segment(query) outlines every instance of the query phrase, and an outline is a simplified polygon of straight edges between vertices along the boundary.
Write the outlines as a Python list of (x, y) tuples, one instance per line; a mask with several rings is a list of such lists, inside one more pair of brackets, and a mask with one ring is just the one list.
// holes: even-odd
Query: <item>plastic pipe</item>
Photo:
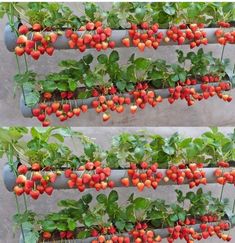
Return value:
[[(97, 100), (97, 97), (91, 97), (87, 99), (82, 99), (70, 100), (67, 102), (71, 104), (72, 108), (77, 107), (83, 105), (83, 104), (88, 106), (88, 108), (92, 108), (92, 101)], [(33, 117), (32, 110), (33, 108), (28, 107), (25, 103), (23, 96), (22, 94), (20, 101), (20, 109), (23, 116), (28, 118)], [(169, 93), (168, 89), (155, 89), (154, 91), (156, 94), (156, 96), (160, 95), (163, 98), (167, 98), (169, 97)], [(200, 84), (196, 84), (198, 85), (192, 85), (188, 87), (193, 88), (194, 88), (196, 92), (197, 92), (201, 91)], [(133, 96), (127, 93), (126, 93), (121, 96), (126, 97), (130, 97), (133, 102)], [(219, 84), (217, 83), (210, 83), (211, 86), (215, 86)], [(112, 95), (109, 95), (105, 97), (108, 99), (112, 98)], [(49, 105), (52, 102), (48, 102)], [(28, 93), (24, 94), (27, 95), (27, 94)], [(38, 105), (34, 106), (37, 107), (37, 106)]]
[[(9, 51), (13, 52), (16, 46), (16, 43), (17, 37), (14, 32), (11, 31), (11, 28), (8, 23), (5, 28), (4, 34), (4, 38), (5, 44), (7, 48)], [(112, 35), (110, 39), (111, 40), (116, 42), (116, 47), (125, 47), (122, 43), (122, 39), (129, 36), (128, 34), (128, 30), (112, 30)], [(61, 35), (58, 38), (56, 42), (51, 45), (55, 47), (55, 49), (61, 50), (64, 49), (70, 49), (69, 45), (68, 44), (68, 40), (65, 36), (65, 31), (61, 31)], [(207, 33), (208, 43), (212, 44), (217, 43), (217, 39), (214, 33), (219, 28), (204, 28), (203, 30)], [(178, 45), (177, 42), (170, 41), (168, 42), (162, 41), (159, 46), (164, 45), (162, 46), (171, 45)], [(158, 33), (163, 33), (164, 37), (166, 34), (167, 29), (160, 29), (159, 28)], [(80, 35), (79, 36), (83, 35), (84, 31), (78, 31), (76, 32)], [(47, 35), (51, 33), (52, 32), (44, 32), (45, 35)], [(184, 44), (188, 44), (190, 42), (186, 40)]]

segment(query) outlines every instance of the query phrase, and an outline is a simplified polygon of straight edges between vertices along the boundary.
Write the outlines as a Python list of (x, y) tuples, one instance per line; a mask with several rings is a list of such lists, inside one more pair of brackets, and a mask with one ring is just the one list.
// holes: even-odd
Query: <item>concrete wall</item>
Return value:
[[(83, 114), (78, 118), (74, 118), (62, 124), (66, 126), (155, 126), (206, 126), (210, 125), (225, 126), (233, 126), (235, 123), (235, 101), (230, 103), (226, 103), (215, 97), (206, 101), (199, 102), (189, 108), (184, 101), (179, 101), (172, 105), (165, 101), (154, 109), (149, 107), (139, 112), (135, 115), (131, 115), (128, 108), (122, 115), (114, 113), (111, 120), (104, 124), (100, 115), (96, 114), (94, 110), (90, 110), (87, 114)], [(16, 90), (16, 97), (13, 99), (13, 88), (14, 90), (13, 76), (17, 73), (15, 58), (14, 54), (7, 51), (3, 42), (3, 32), (6, 18), (0, 24), (0, 51), (1, 49), (0, 68), (1, 85), (0, 94), (0, 125), (28, 125), (26, 126), (40, 125), (36, 119), (24, 118), (21, 114), (19, 108), (19, 97), (20, 91)], [(97, 56), (97, 51), (88, 50), (83, 55), (79, 51), (69, 50), (64, 51), (56, 51), (52, 58), (46, 55), (42, 56), (39, 61), (33, 61), (30, 57), (28, 60), (30, 69), (42, 74), (57, 71), (57, 63), (63, 59), (79, 59), (89, 52)], [(149, 50), (144, 53), (145, 57), (150, 57), (154, 59), (161, 58), (165, 59), (173, 64), (176, 60), (175, 49), (181, 49), (185, 51), (190, 51), (189, 47), (179, 46), (172, 46), (170, 47), (161, 47), (157, 50)], [(139, 56), (144, 55), (132, 47), (129, 49), (126, 48), (118, 50), (122, 59), (121, 62), (125, 62), (134, 51)], [(222, 47), (215, 44), (204, 47), (205, 51), (212, 51), (217, 58), (221, 55)], [(228, 45), (225, 49), (224, 57), (228, 57), (234, 62), (235, 45)], [(70, 3), (69, 5), (73, 8), (75, 12), (78, 12), (78, 8), (82, 8), (82, 3)], [(53, 125), (61, 124), (55, 117)], [(102, 3), (103, 7), (108, 8), (109, 3)], [(231, 93), (235, 99), (235, 89)]]
[[(109, 148), (111, 139), (113, 136), (123, 132), (136, 132), (143, 129), (149, 132), (160, 134), (167, 137), (175, 132), (178, 132), (184, 136), (197, 136), (209, 129), (205, 127), (195, 128), (191, 127), (183, 128), (177, 127), (145, 128), (141, 127), (129, 128), (125, 127), (119, 128), (100, 128), (96, 127), (92, 128), (84, 128), (76, 128), (76, 130), (81, 131), (90, 138), (94, 138), (97, 143), (104, 148)], [(16, 234), (16, 238), (13, 238), (12, 231), (12, 223), (11, 218), (15, 211), (15, 203), (13, 194), (7, 191), (6, 190), (3, 184), (2, 177), (0, 177), (0, 200), (1, 204), (0, 209), (1, 220), (0, 231), (0, 243), (16, 243), (18, 239), (18, 234)], [(39, 213), (46, 213), (57, 210), (56, 203), (59, 200), (69, 198), (77, 199), (85, 193), (91, 192), (95, 197), (98, 193), (93, 190), (87, 190), (81, 194), (76, 190), (58, 190), (53, 192), (53, 195), (50, 197), (43, 195), (36, 201), (29, 198), (28, 202), (30, 209), (35, 210)], [(139, 196), (143, 196), (155, 198), (161, 198), (166, 200), (170, 203), (176, 199), (174, 190), (179, 187), (175, 186), (167, 187), (169, 186), (160, 186), (155, 191), (151, 189), (147, 190), (146, 189), (140, 194), (135, 188), (118, 188), (117, 190), (120, 194), (120, 202), (124, 202), (132, 192)], [(221, 185), (213, 184), (201, 187), (206, 191), (211, 190), (214, 196), (219, 196), (221, 191)], [(235, 198), (234, 186), (230, 185), (226, 185), (224, 192), (224, 198), (228, 197), (232, 203)], [(65, 142), (69, 145), (79, 154), (81, 150), (80, 144), (76, 142), (75, 148), (70, 139)], [(222, 242), (216, 238), (214, 238), (202, 242), (210, 243), (211, 242), (217, 243)], [(233, 132), (233, 128), (220, 128), (221, 131), (227, 133)], [(179, 188), (185, 192), (189, 190), (187, 186), (184, 185)], [(0, 172), (1, 170), (6, 160), (2, 160), (0, 164)], [(233, 242), (235, 238), (235, 231), (234, 229), (230, 231), (233, 236)], [(109, 193), (108, 189), (105, 193)]]

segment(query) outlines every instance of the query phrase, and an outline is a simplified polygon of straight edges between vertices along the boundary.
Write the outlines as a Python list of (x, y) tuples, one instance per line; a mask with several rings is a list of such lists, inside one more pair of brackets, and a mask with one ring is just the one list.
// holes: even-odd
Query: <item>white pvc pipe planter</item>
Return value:
[[(88, 108), (92, 108), (92, 101), (97, 100), (97, 97), (91, 97), (87, 99), (75, 99), (66, 101), (66, 100), (63, 102), (71, 104), (71, 106), (72, 108), (77, 107), (83, 105), (83, 104), (88, 106)], [(20, 101), (20, 109), (23, 116), (29, 118), (33, 117), (32, 110), (34, 107), (32, 108), (27, 106), (25, 103), (23, 95), (22, 94)], [(168, 89), (155, 89), (154, 91), (156, 94), (156, 96), (160, 96), (164, 99), (169, 97), (170, 95)], [(200, 84), (196, 84), (198, 85), (192, 85), (188, 87), (193, 88), (194, 88), (196, 92), (200, 92), (201, 91)], [(132, 99), (133, 102), (133, 96), (127, 93), (125, 93), (121, 95), (124, 97), (128, 97)], [(111, 99), (112, 97), (112, 95), (108, 95), (107, 97), (106, 95), (106, 99)], [(210, 83), (211, 86), (215, 86), (219, 84), (217, 83)], [(231, 83), (228, 81), (223, 81), (226, 82)], [(27, 95), (27, 93), (24, 94)], [(47, 103), (50, 104), (50, 102)]]
[[(4, 167), (3, 172), (3, 178), (5, 186), (6, 187), (8, 191), (13, 191), (14, 186), (16, 185), (15, 182), (16, 178), (14, 174), (8, 164), (7, 163)], [(115, 185), (115, 187), (124, 187), (121, 183), (121, 179), (128, 176), (127, 169), (123, 169), (117, 170), (118, 169), (113, 169), (109, 178), (110, 180), (114, 181)], [(67, 184), (68, 178), (65, 177), (63, 171), (62, 174), (57, 176), (56, 180), (53, 184), (53, 188), (56, 189), (70, 189)], [(216, 168), (202, 168), (204, 169), (202, 170), (206, 172), (207, 183), (216, 183), (216, 177), (214, 176), (214, 172)], [(159, 185), (176, 185), (178, 184), (170, 180), (168, 182), (164, 182), (162, 179), (159, 183)], [(161, 172), (164, 177), (166, 173), (166, 169), (159, 169), (156, 171)], [(80, 171), (73, 171), (79, 175), (83, 173)], [(189, 180), (185, 179), (183, 184), (188, 184)], [(231, 167), (227, 169), (225, 170), (227, 171), (231, 171)]]
[[(16, 34), (14, 33), (9, 25), (6, 25), (4, 32), (4, 41), (6, 46), (9, 51), (13, 52), (16, 46), (16, 42), (17, 38)], [(125, 47), (122, 43), (122, 39), (129, 36), (128, 31), (129, 30), (112, 30), (112, 35), (109, 39), (116, 42), (116, 47)], [(64, 49), (70, 49), (69, 45), (68, 44), (68, 40), (65, 35), (65, 31), (61, 31), (61, 35), (58, 38), (56, 42), (51, 45), (55, 47), (55, 49), (61, 50)], [(204, 28), (203, 30), (207, 33), (208, 43), (212, 44), (217, 43), (217, 39), (214, 33), (219, 28)], [(159, 44), (164, 46), (173, 45), (178, 45), (177, 42), (170, 41), (168, 42), (163, 41)], [(158, 33), (163, 33), (164, 37), (166, 34), (167, 29), (160, 29), (159, 28)], [(84, 32), (85, 31), (77, 31), (80, 37)], [(188, 44), (190, 42), (186, 40), (184, 44)], [(45, 34), (46, 35), (52, 32), (44, 32)], [(228, 30), (232, 29), (234, 28), (230, 28)]]

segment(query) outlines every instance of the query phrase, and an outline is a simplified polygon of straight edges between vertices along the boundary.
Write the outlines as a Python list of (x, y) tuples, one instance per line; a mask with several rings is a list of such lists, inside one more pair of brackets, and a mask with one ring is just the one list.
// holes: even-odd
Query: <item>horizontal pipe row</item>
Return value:
[[(11, 25), (6, 25), (4, 32), (4, 41), (6, 46), (9, 51), (13, 52), (16, 46), (16, 42), (17, 38), (16, 34), (12, 30), (10, 26)], [(128, 34), (128, 30), (114, 30), (113, 29), (111, 38), (109, 39), (116, 42), (116, 47), (124, 47), (122, 43), (122, 39), (129, 36)], [(65, 35), (65, 31), (61, 31), (61, 36), (60, 34), (56, 42), (51, 45), (55, 47), (55, 49), (61, 50), (64, 49), (70, 49), (69, 45), (68, 44), (68, 40)], [(215, 31), (219, 28), (204, 28), (203, 30), (207, 33), (208, 43), (212, 44), (217, 43), (217, 39), (215, 35)], [(159, 44), (164, 46), (169, 45), (177, 45), (177, 43), (172, 41), (167, 42), (163, 41)], [(160, 29), (159, 28), (158, 33), (163, 33), (164, 36), (166, 36), (167, 29)], [(85, 31), (77, 31), (80, 37), (84, 32)], [(188, 44), (189, 42), (187, 39), (184, 43), (184, 44)], [(46, 36), (47, 35), (51, 32), (44, 32)]]
[[(72, 108), (77, 107), (83, 105), (83, 104), (88, 106), (88, 108), (92, 108), (92, 102), (95, 100), (97, 100), (97, 97), (89, 97), (91, 98), (83, 99), (77, 99), (69, 100), (69, 104), (70, 103)], [(28, 107), (25, 103), (23, 95), (22, 94), (20, 101), (20, 109), (23, 116), (29, 118), (33, 117), (32, 110), (32, 108)], [(168, 98), (170, 94), (169, 93), (168, 89), (155, 89), (154, 91), (156, 94), (156, 96), (160, 96), (163, 98)], [(188, 87), (193, 88), (194, 88), (196, 92), (200, 92), (201, 91), (200, 84), (195, 84), (197, 85), (192, 85)], [(126, 93), (121, 96), (125, 97), (129, 97), (133, 102), (133, 96), (127, 93)], [(218, 85), (218, 83), (214, 82), (209, 84), (212, 86), (214, 86)], [(112, 95), (108, 95), (107, 97), (106, 95), (106, 99), (111, 99), (112, 97)], [(228, 81), (223, 81), (226, 82), (230, 82)], [(27, 93), (24, 94), (27, 95)], [(50, 102), (47, 103), (50, 104)]]
[[(3, 178), (5, 186), (6, 187), (8, 191), (13, 191), (14, 186), (16, 185), (15, 180), (16, 182), (16, 177), (8, 164), (6, 164), (3, 169)], [(123, 177), (127, 177), (128, 175), (127, 169), (122, 169), (116, 170), (118, 169), (112, 169), (111, 171), (111, 175), (109, 176), (109, 180), (112, 180), (115, 184), (116, 187), (123, 187), (122, 183), (121, 185), (121, 180)], [(56, 180), (53, 184), (53, 188), (56, 189), (70, 189), (67, 184), (68, 178), (65, 177), (64, 173), (60, 174), (62, 175), (58, 175)], [(216, 168), (202, 168), (204, 169), (202, 170), (206, 172), (207, 183), (216, 183), (216, 177), (214, 176), (214, 172)], [(168, 182), (164, 182), (162, 179), (159, 183), (159, 185), (176, 185), (176, 183), (170, 180)], [(158, 169), (157, 171), (162, 173), (164, 177), (166, 173), (166, 169)], [(80, 176), (83, 172), (81, 171), (73, 171), (76, 173)], [(185, 177), (183, 184), (188, 184), (189, 182)], [(231, 168), (226, 169), (229, 171)]]

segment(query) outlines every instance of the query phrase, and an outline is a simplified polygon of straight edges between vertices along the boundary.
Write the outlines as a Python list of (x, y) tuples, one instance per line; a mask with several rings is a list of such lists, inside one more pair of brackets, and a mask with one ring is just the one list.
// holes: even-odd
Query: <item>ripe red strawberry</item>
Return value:
[(94, 30), (95, 26), (96, 25), (92, 22), (88, 22), (86, 25), (86, 29), (89, 30), (87, 31)]
[(40, 109), (39, 108), (36, 108), (32, 109), (32, 112), (33, 116), (38, 117), (40, 113)]
[(22, 175), (19, 175), (16, 179), (16, 184), (24, 184), (27, 179), (26, 176)]
[(33, 50), (30, 54), (34, 60), (38, 60), (41, 54), (40, 51), (36, 50)]
[(138, 45), (138, 49), (143, 52), (145, 48), (145, 44), (143, 43), (139, 43)]
[(41, 31), (42, 28), (40, 24), (36, 23), (35, 24), (34, 23), (32, 27), (33, 31)]
[(33, 190), (31, 191), (30, 192), (30, 196), (33, 197), (31, 198), (35, 200), (38, 199), (38, 198), (40, 194), (41, 193), (37, 190)]
[(51, 104), (52, 112), (54, 113), (59, 109), (60, 105), (60, 103), (58, 102), (54, 102)]
[(69, 110), (70, 112), (71, 106), (70, 108), (70, 104), (66, 103), (67, 104), (63, 104), (62, 107), (63, 111), (67, 113)]
[(75, 108), (74, 107), (73, 112), (76, 116), (79, 116), (80, 115), (81, 109), (79, 108)]
[(43, 233), (43, 237), (45, 240), (49, 240), (52, 236), (52, 234), (50, 232), (46, 231), (44, 232)]
[(45, 192), (49, 195), (51, 195), (54, 189), (52, 186), (47, 187), (45, 188)]
[(88, 106), (86, 105), (82, 105), (81, 108), (82, 112), (85, 112), (83, 113), (87, 112), (88, 108)]
[(27, 166), (25, 165), (20, 165), (17, 169), (19, 174), (26, 174), (28, 170)]
[(43, 112), (41, 115), (40, 113), (37, 117), (38, 120), (42, 122), (46, 119), (46, 116)]
[(65, 36), (68, 38), (70, 38), (73, 33), (73, 32), (71, 29), (67, 29), (65, 32)]
[(129, 38), (126, 38), (122, 39), (122, 42), (124, 46), (129, 47), (130, 47), (130, 39)]
[(48, 55), (51, 56), (52, 56), (54, 51), (54, 47), (47, 47), (45, 50)]
[(121, 181), (122, 185), (128, 187), (130, 185), (129, 178), (122, 178)]
[(25, 49), (22, 47), (16, 46), (15, 48), (15, 52), (17, 56), (21, 56), (25, 53)]
[(27, 41), (27, 37), (24, 35), (20, 35), (17, 39), (16, 44), (21, 45), (25, 44)]
[(15, 194), (18, 196), (22, 195), (24, 193), (24, 189), (18, 186), (15, 186), (13, 190), (14, 190)]
[(33, 163), (31, 167), (32, 170), (35, 171), (39, 171), (40, 169), (40, 164), (36, 163)]
[(28, 27), (25, 25), (21, 25), (18, 30), (19, 34), (24, 35), (28, 33), (29, 31)]
[(108, 45), (111, 49), (115, 48), (116, 43), (114, 42), (116, 41), (109, 41)]

